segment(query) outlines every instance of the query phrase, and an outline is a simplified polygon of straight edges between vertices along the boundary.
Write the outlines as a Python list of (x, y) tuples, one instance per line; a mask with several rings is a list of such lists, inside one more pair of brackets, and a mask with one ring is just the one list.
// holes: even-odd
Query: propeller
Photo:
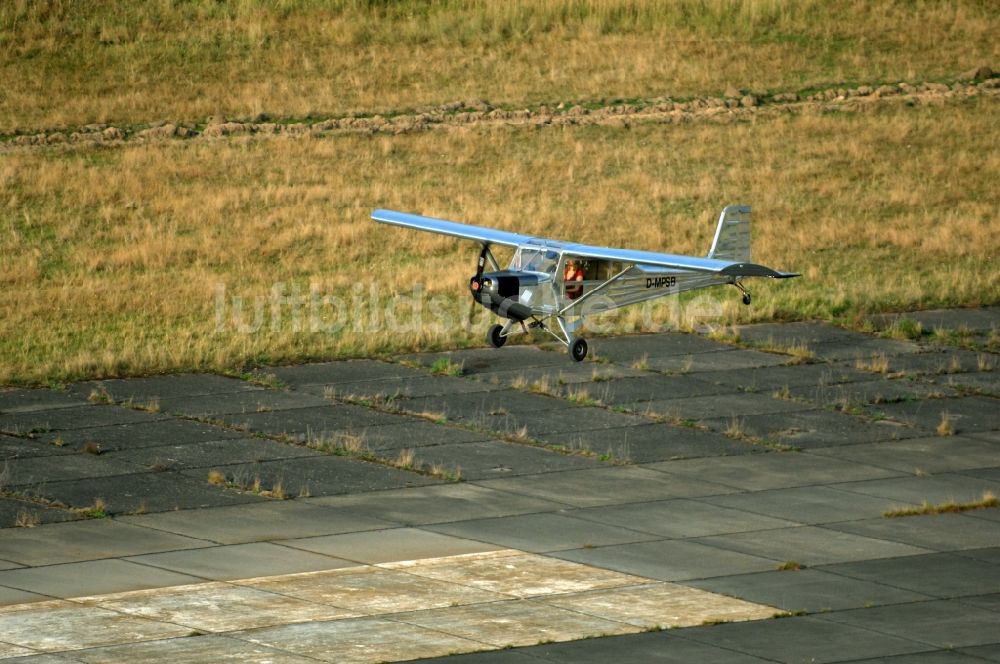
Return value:
[(481, 287), (481, 279), (484, 269), (486, 261), (486, 256), (489, 249), (488, 244), (484, 244), (478, 258), (476, 274), (470, 282), (470, 287), (472, 290), (472, 300), (469, 315), (469, 326), (473, 323), (474, 316), (476, 311), (477, 300), (477, 296)]

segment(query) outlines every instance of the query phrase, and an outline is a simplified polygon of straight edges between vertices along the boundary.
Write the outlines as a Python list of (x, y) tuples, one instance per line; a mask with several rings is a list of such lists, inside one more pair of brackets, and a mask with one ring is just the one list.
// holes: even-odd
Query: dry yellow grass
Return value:
[(951, 500), (936, 504), (932, 504), (924, 501), (920, 507), (905, 507), (888, 510), (882, 513), (884, 518), (891, 518), (924, 515), (936, 515), (948, 513), (958, 513), (975, 510), (993, 508), (997, 507), (1000, 503), (996, 495), (990, 491), (984, 491), (979, 499), (963, 502), (958, 502)]
[(989, 0), (677, 0), (516, 0), (504, 2), (453, 0), (383, 2), (302, 0), (218, 2), (211, 0), (136, 3), (123, 0), (94, 0), (89, 2), (12, 0), (0, 4), (0, 80), (0, 132), (101, 122), (132, 123), (159, 120), (203, 120), (209, 115), (300, 117), (349, 111), (380, 112), (485, 97), (515, 106), (556, 101), (625, 98), (662, 94), (678, 96), (723, 92), (728, 86), (776, 90), (856, 82), (871, 83), (935, 79), (1000, 59), (1000, 14)]
[[(583, 242), (702, 254), (708, 248), (719, 208), (734, 201), (754, 204), (754, 259), (781, 269), (803, 271), (804, 278), (782, 283), (753, 282), (754, 307), (744, 308), (735, 293), (720, 289), (724, 322), (809, 317), (844, 319), (874, 311), (995, 302), (1000, 284), (996, 261), (999, 154), (985, 137), (1000, 135), (995, 99), (982, 97), (931, 107), (894, 106), (865, 113), (786, 115), (737, 124), (638, 125), (630, 129), (594, 126), (541, 129), (472, 128), (394, 136), (335, 136), (328, 138), (251, 138), (134, 144), (99, 151), (83, 148), (10, 152), (0, 162), (0, 285), (0, 382), (29, 382), (185, 369), (232, 370), (253, 363), (430, 349), (479, 342), (488, 318), (481, 310), (473, 328), (462, 327), (468, 308), (465, 284), (473, 268), (475, 248), (452, 239), (374, 225), (368, 218), (373, 207), (384, 206)], [(312, 329), (306, 304), (296, 316), (288, 299), (274, 317), (269, 300), (277, 283), (283, 296), (341, 298), (343, 328), (328, 329), (336, 310), (320, 307), (320, 329)], [(398, 323), (409, 326), (408, 302), (417, 284), (424, 290), (424, 325), (396, 332), (386, 324), (383, 306), (395, 300)], [(629, 331), (669, 320), (666, 304), (645, 318), (636, 308), (620, 314), (613, 329)], [(259, 326), (252, 325), (255, 297), (263, 302)], [(235, 298), (244, 298), (242, 316), (236, 321)], [(226, 306), (217, 320), (217, 301)]]

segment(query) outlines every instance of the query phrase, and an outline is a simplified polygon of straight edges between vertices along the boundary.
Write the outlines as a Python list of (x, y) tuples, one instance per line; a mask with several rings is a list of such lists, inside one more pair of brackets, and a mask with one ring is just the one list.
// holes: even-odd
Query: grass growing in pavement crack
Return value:
[[(347, 457), (358, 460), (402, 469), (422, 475), (434, 477), (448, 481), (462, 481), (461, 469), (456, 467), (453, 471), (436, 464), (428, 466), (421, 463), (409, 468), (402, 468), (396, 463), (396, 459), (379, 455), (366, 444), (362, 436), (341, 432), (330, 435), (325, 434), (315, 434), (308, 429), (304, 438), (283, 434), (270, 434), (258, 431), (253, 431), (244, 426), (230, 423), (214, 418), (187, 416), (179, 416), (183, 419), (187, 419), (234, 431), (246, 432), (258, 438), (295, 446), (304, 447), (328, 454)], [(221, 484), (210, 479), (210, 483)]]
[(255, 475), (252, 480), (236, 476), (230, 478), (220, 471), (213, 469), (208, 472), (207, 479), (208, 483), (214, 485), (251, 493), (255, 495), (281, 500), (285, 500), (291, 498), (284, 489), (283, 482), (277, 479), (269, 490), (265, 487), (259, 475)]
[(883, 518), (893, 518), (923, 515), (936, 515), (944, 513), (955, 513), (996, 507), (1000, 504), (996, 495), (986, 490), (978, 500), (959, 503), (952, 500), (936, 504), (931, 504), (925, 501), (918, 507), (897, 508), (883, 512)]
[(448, 358), (441, 357), (435, 360), (431, 366), (430, 369), (433, 374), (455, 377), (461, 377), (464, 373), (464, 363), (454, 363)]
[(787, 452), (794, 451), (799, 451), (799, 448), (781, 443), (757, 436), (750, 435), (745, 429), (745, 423), (741, 418), (735, 417), (730, 420), (727, 427), (722, 433), (729, 438), (740, 441), (763, 447), (767, 447), (779, 451)]
[(279, 390), (284, 390), (288, 387), (286, 383), (278, 378), (275, 374), (256, 371), (242, 371), (244, 372), (226, 374), (256, 386)]
[(418, 417), (430, 421), (439, 426), (444, 426), (486, 434), (507, 442), (542, 448), (550, 451), (573, 456), (586, 456), (613, 463), (628, 463), (607, 455), (600, 455), (587, 448), (571, 448), (560, 445), (554, 445), (530, 436), (526, 427), (499, 429), (489, 425), (483, 417), (479, 422), (474, 421), (462, 422), (449, 420), (444, 413), (428, 411), (412, 411), (399, 404), (395, 400), (387, 401), (372, 398), (368, 396), (360, 397), (348, 394), (335, 396), (328, 392), (327, 398), (334, 402), (340, 402), (363, 406), (377, 411)]

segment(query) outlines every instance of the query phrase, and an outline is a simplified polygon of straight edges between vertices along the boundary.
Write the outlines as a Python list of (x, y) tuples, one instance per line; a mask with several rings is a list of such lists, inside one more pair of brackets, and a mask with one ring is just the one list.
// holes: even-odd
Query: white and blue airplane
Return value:
[[(474, 300), (507, 321), (493, 326), (487, 332), (487, 341), (494, 347), (501, 348), (510, 335), (537, 327), (546, 331), (567, 347), (573, 360), (582, 361), (588, 354), (587, 340), (575, 335), (583, 323), (585, 316), (676, 293), (725, 284), (734, 285), (742, 294), (744, 304), (750, 305), (751, 297), (741, 281), (751, 277), (786, 278), (798, 276), (750, 262), (750, 206), (729, 205), (720, 214), (713, 243), (706, 257), (676, 255), (629, 249), (599, 247), (536, 237), (384, 209), (375, 210), (371, 217), (378, 222), (466, 239), (482, 244), (476, 272), (468, 284)], [(493, 244), (513, 248), (515, 253), (506, 269), (501, 269), (490, 249)], [(493, 271), (484, 272), (487, 262)]]

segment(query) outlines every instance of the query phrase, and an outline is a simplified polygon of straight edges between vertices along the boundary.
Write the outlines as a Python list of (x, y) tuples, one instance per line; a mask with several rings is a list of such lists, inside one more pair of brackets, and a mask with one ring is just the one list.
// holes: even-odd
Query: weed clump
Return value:
[(951, 436), (955, 434), (954, 418), (946, 411), (941, 412), (941, 419), (936, 428), (937, 435), (944, 437)]
[(455, 377), (461, 377), (464, 373), (464, 363), (453, 363), (450, 359), (441, 357), (435, 360), (431, 366), (431, 370), (432, 374)]

